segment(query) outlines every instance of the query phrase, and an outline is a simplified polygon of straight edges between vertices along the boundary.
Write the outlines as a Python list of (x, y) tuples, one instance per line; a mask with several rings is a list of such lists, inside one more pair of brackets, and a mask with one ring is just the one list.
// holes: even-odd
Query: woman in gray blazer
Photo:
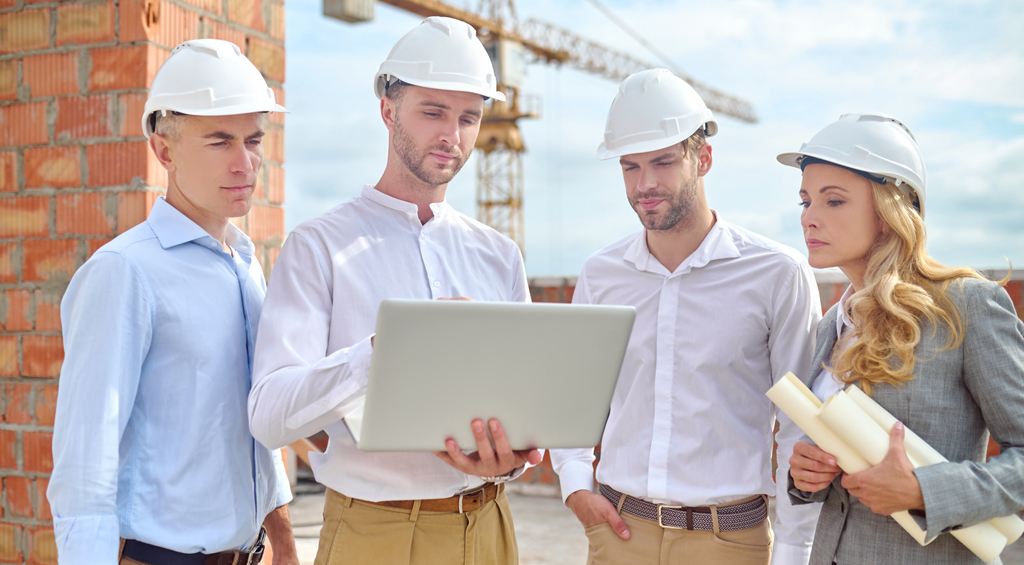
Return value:
[[(860, 473), (844, 476), (831, 455), (808, 443), (798, 443), (791, 458), (790, 493), (795, 502), (823, 502), (811, 556), (811, 565), (899, 563), (928, 565), (982, 563), (953, 536), (939, 534), (1024, 510), (1024, 327), (1004, 289), (969, 269), (944, 267), (925, 252), (925, 170), (917, 144), (909, 130), (893, 117), (869, 114), (847, 114), (818, 133), (797, 152), (778, 155), (781, 163), (802, 168), (801, 221), (812, 267), (839, 267), (852, 283), (839, 302), (828, 311), (819, 326), (814, 365), (819, 372), (813, 389), (823, 397), (853, 382), (946, 457), (950, 462), (914, 469), (902, 448), (903, 428), (898, 423), (892, 434), (890, 452), (878, 466)], [(929, 545), (922, 547), (888, 515), (908, 509), (928, 532)], [(989, 432), (1002, 449), (1000, 454), (985, 462)]]

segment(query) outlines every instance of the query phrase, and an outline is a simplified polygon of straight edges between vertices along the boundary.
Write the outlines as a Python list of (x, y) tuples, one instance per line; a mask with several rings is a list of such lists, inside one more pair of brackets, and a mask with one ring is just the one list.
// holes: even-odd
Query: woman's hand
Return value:
[(829, 486), (836, 476), (842, 473), (842, 469), (837, 466), (835, 457), (816, 446), (805, 442), (797, 442), (794, 447), (793, 454), (790, 459), (790, 473), (793, 477), (796, 488), (806, 492), (817, 492)]
[(888, 516), (895, 512), (912, 509), (924, 510), (925, 506), (920, 484), (913, 472), (915, 468), (907, 456), (904, 446), (904, 425), (897, 421), (891, 433), (889, 450), (884, 459), (871, 469), (843, 477), (842, 484), (852, 496), (856, 496), (860, 502), (877, 514)]

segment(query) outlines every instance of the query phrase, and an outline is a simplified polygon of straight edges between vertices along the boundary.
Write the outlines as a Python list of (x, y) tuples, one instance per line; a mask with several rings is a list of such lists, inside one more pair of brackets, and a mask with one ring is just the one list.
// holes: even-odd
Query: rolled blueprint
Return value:
[[(787, 373), (766, 394), (815, 444), (836, 458), (837, 465), (847, 473), (851, 474), (869, 469), (872, 465), (816, 416), (821, 403), (805, 385), (791, 373)], [(892, 518), (898, 523), (921, 545), (926, 545), (925, 540), (926, 534), (906, 510), (892, 514)]]
[[(846, 395), (853, 401), (889, 434), (897, 419), (881, 406), (856, 386), (846, 388)], [(942, 455), (911, 430), (905, 428), (905, 438), (904, 443), (909, 457), (920, 466), (925, 466), (949, 461)], [(1018, 540), (1024, 532), (1024, 521), (1014, 514), (1006, 517), (993, 518), (987, 522), (994, 527), (1008, 539), (1007, 545), (1012, 544)]]
[[(889, 451), (889, 433), (844, 392), (840, 391), (831, 397), (819, 408), (817, 416), (821, 422), (835, 431), (838, 436), (846, 442), (872, 465), (879, 464)], [(949, 532), (986, 563), (996, 560), (1007, 544), (1008, 538), (987, 522)], [(922, 465), (914, 460), (907, 454), (915, 468)]]

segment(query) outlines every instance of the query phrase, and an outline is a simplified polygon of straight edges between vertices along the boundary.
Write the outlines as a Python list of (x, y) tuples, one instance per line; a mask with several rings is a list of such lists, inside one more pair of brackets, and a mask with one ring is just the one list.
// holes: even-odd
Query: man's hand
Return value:
[[(538, 449), (532, 449), (513, 451), (499, 422), (495, 419), (489, 420), (490, 438), (482, 420), (476, 419), (471, 424), (478, 451), (467, 455), (461, 452), (456, 441), (449, 438), (445, 443), (447, 451), (434, 453), (444, 462), (467, 474), (483, 477), (505, 475), (527, 463), (535, 465), (541, 462), (542, 457)], [(494, 442), (492, 446), (491, 437)]]
[(288, 506), (284, 505), (277, 508), (266, 516), (264, 523), (273, 553), (273, 565), (300, 565), (292, 532)]
[(615, 507), (604, 496), (584, 490), (572, 492), (566, 500), (566, 504), (574, 513), (585, 529), (601, 523), (607, 522), (619, 537), (625, 540), (629, 540), (630, 534), (627, 526), (616, 511)]
[(924, 510), (925, 506), (920, 484), (913, 472), (914, 468), (906, 454), (904, 446), (904, 425), (897, 421), (891, 433), (889, 450), (884, 459), (871, 469), (843, 477), (842, 484), (849, 492), (875, 513), (887, 516), (899, 511), (914, 509)]
[(794, 485), (802, 491), (814, 493), (828, 487), (837, 475), (842, 474), (842, 469), (837, 466), (835, 457), (816, 446), (805, 442), (797, 442), (794, 446), (793, 454), (790, 459), (790, 473), (794, 480)]

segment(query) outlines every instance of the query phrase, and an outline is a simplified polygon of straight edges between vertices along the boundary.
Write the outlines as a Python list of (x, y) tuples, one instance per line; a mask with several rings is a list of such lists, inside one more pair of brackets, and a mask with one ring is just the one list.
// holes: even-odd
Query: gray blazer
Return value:
[[(940, 326), (937, 330), (923, 319), (921, 341), (916, 349), (915, 378), (902, 386), (876, 386), (873, 398), (951, 462), (916, 469), (927, 511), (918, 516), (932, 539), (936, 534), (1024, 510), (1024, 323), (1017, 316), (1006, 292), (994, 282), (965, 278), (949, 286), (965, 324), (965, 339), (959, 348), (941, 351), (949, 333)], [(923, 565), (983, 563), (954, 537), (944, 534), (922, 548), (892, 518), (874, 513), (843, 488), (838, 477), (829, 487), (810, 496), (794, 488), (790, 475), (790, 497), (795, 502), (824, 502), (817, 525), (810, 565), (849, 564), (918, 564)], [(837, 304), (827, 312), (819, 326), (813, 372), (817, 373), (830, 358), (836, 340)], [(989, 431), (1002, 449), (1001, 454), (985, 462)]]

